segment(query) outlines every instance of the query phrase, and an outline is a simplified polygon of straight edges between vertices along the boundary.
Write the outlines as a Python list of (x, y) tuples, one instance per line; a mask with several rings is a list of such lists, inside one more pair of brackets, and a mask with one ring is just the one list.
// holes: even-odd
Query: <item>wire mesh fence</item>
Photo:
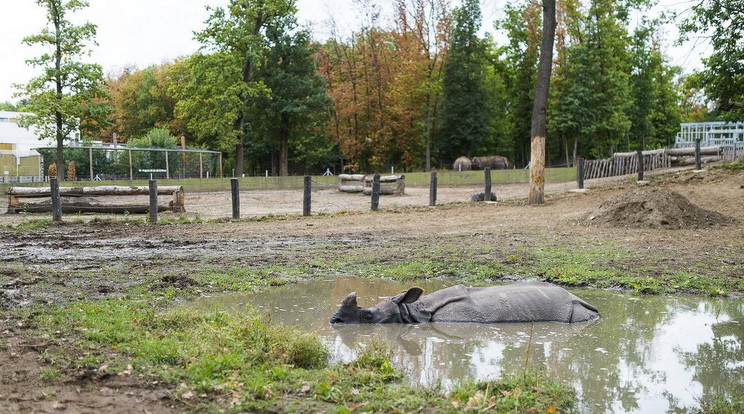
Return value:
[[(304, 176), (284, 177), (246, 177), (238, 179), (240, 218), (274, 215), (299, 215), (303, 213)], [(158, 210), (162, 212), (161, 218), (176, 218), (182, 215), (193, 218), (215, 219), (232, 217), (233, 204), (230, 178), (173, 178), (156, 180), (158, 186), (178, 186), (183, 188), (185, 213), (172, 212), (170, 197), (159, 197)], [(367, 194), (339, 192), (339, 178), (335, 176), (319, 176), (311, 176), (311, 189), (310, 198), (312, 214), (327, 214), (345, 211), (361, 211), (370, 210), (371, 197)], [(68, 196), (62, 194), (63, 202), (71, 206), (67, 211), (79, 217), (110, 213), (114, 211), (132, 214), (147, 211), (149, 199), (145, 194), (120, 195)], [(437, 177), (437, 205), (461, 202), (470, 202), (473, 195), (484, 191), (485, 176), (483, 171), (468, 171), (464, 172), (438, 172)], [(379, 203), (380, 209), (391, 209), (428, 206), (430, 202), (430, 173), (405, 173), (405, 192), (400, 195), (383, 195)], [(496, 170), (491, 172), (492, 190), (500, 199), (526, 197), (528, 190), (529, 172), (525, 170)], [(575, 181), (576, 173), (574, 168), (546, 169), (546, 191), (551, 192), (565, 191), (576, 186)], [(104, 180), (96, 182), (84, 181), (62, 181), (60, 187), (147, 187), (148, 180)], [(48, 188), (49, 183), (0, 184), (4, 195), (9, 187)], [(8, 211), (8, 195), (0, 198), (0, 212)], [(74, 205), (88, 205), (86, 213), (75, 214)], [(35, 203), (52, 203), (45, 192)], [(30, 213), (30, 208), (24, 209), (22, 199), (15, 211)], [(28, 214), (35, 217), (46, 213)], [(122, 206), (131, 206), (131, 212)]]

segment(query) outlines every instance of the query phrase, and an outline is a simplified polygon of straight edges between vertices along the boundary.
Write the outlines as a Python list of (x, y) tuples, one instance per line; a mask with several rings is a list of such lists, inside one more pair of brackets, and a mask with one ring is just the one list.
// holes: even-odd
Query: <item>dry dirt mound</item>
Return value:
[(661, 188), (641, 188), (631, 190), (614, 196), (601, 203), (597, 210), (589, 214), (587, 218), (590, 223), (602, 224), (617, 227), (633, 227), (677, 229), (682, 228), (703, 228), (729, 224), (734, 220), (719, 213), (700, 208), (692, 204), (684, 197), (676, 192)]

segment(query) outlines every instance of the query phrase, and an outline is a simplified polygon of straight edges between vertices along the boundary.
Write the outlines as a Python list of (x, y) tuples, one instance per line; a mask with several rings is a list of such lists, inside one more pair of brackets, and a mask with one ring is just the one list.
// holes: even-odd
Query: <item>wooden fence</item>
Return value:
[[(636, 152), (630, 152), (628, 153), (615, 153), (612, 158), (597, 160), (584, 160), (584, 179), (591, 179), (632, 174), (638, 173), (638, 157)], [(644, 171), (649, 171), (671, 167), (671, 157), (662, 149), (659, 150), (643, 151), (643, 163)]]

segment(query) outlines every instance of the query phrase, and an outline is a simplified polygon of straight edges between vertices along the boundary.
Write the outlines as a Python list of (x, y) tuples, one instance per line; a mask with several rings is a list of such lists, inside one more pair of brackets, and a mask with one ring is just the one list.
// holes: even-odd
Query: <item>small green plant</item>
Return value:
[(51, 367), (46, 367), (48, 368), (43, 368), (40, 372), (40, 378), (45, 381), (50, 382), (54, 381), (60, 377), (61, 373), (58, 369)]

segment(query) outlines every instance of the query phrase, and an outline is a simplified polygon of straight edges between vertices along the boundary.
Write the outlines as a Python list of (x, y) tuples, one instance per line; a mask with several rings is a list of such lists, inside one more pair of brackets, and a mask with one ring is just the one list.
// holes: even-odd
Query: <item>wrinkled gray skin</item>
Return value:
[(425, 323), (429, 322), (462, 323), (542, 322), (549, 321), (569, 323), (590, 321), (599, 318), (598, 309), (558, 286), (540, 282), (530, 282), (502, 286), (482, 287), (467, 287), (460, 285), (446, 288), (424, 296), (422, 288), (414, 287), (391, 298), (385, 300), (370, 308), (361, 308), (357, 304), (355, 291), (346, 297), (338, 310), (329, 321), (333, 324), (342, 323), (350, 324), (369, 323)]
[(467, 171), (471, 170), (472, 164), (471, 160), (469, 158), (465, 156), (460, 156), (462, 157), (459, 157), (454, 161), (453, 168), (454, 171)]
[(481, 170), (489, 166), (492, 169), (509, 169), (509, 162), (507, 158), (502, 156), (486, 156), (482, 157), (474, 157), (472, 160), (472, 170)]

